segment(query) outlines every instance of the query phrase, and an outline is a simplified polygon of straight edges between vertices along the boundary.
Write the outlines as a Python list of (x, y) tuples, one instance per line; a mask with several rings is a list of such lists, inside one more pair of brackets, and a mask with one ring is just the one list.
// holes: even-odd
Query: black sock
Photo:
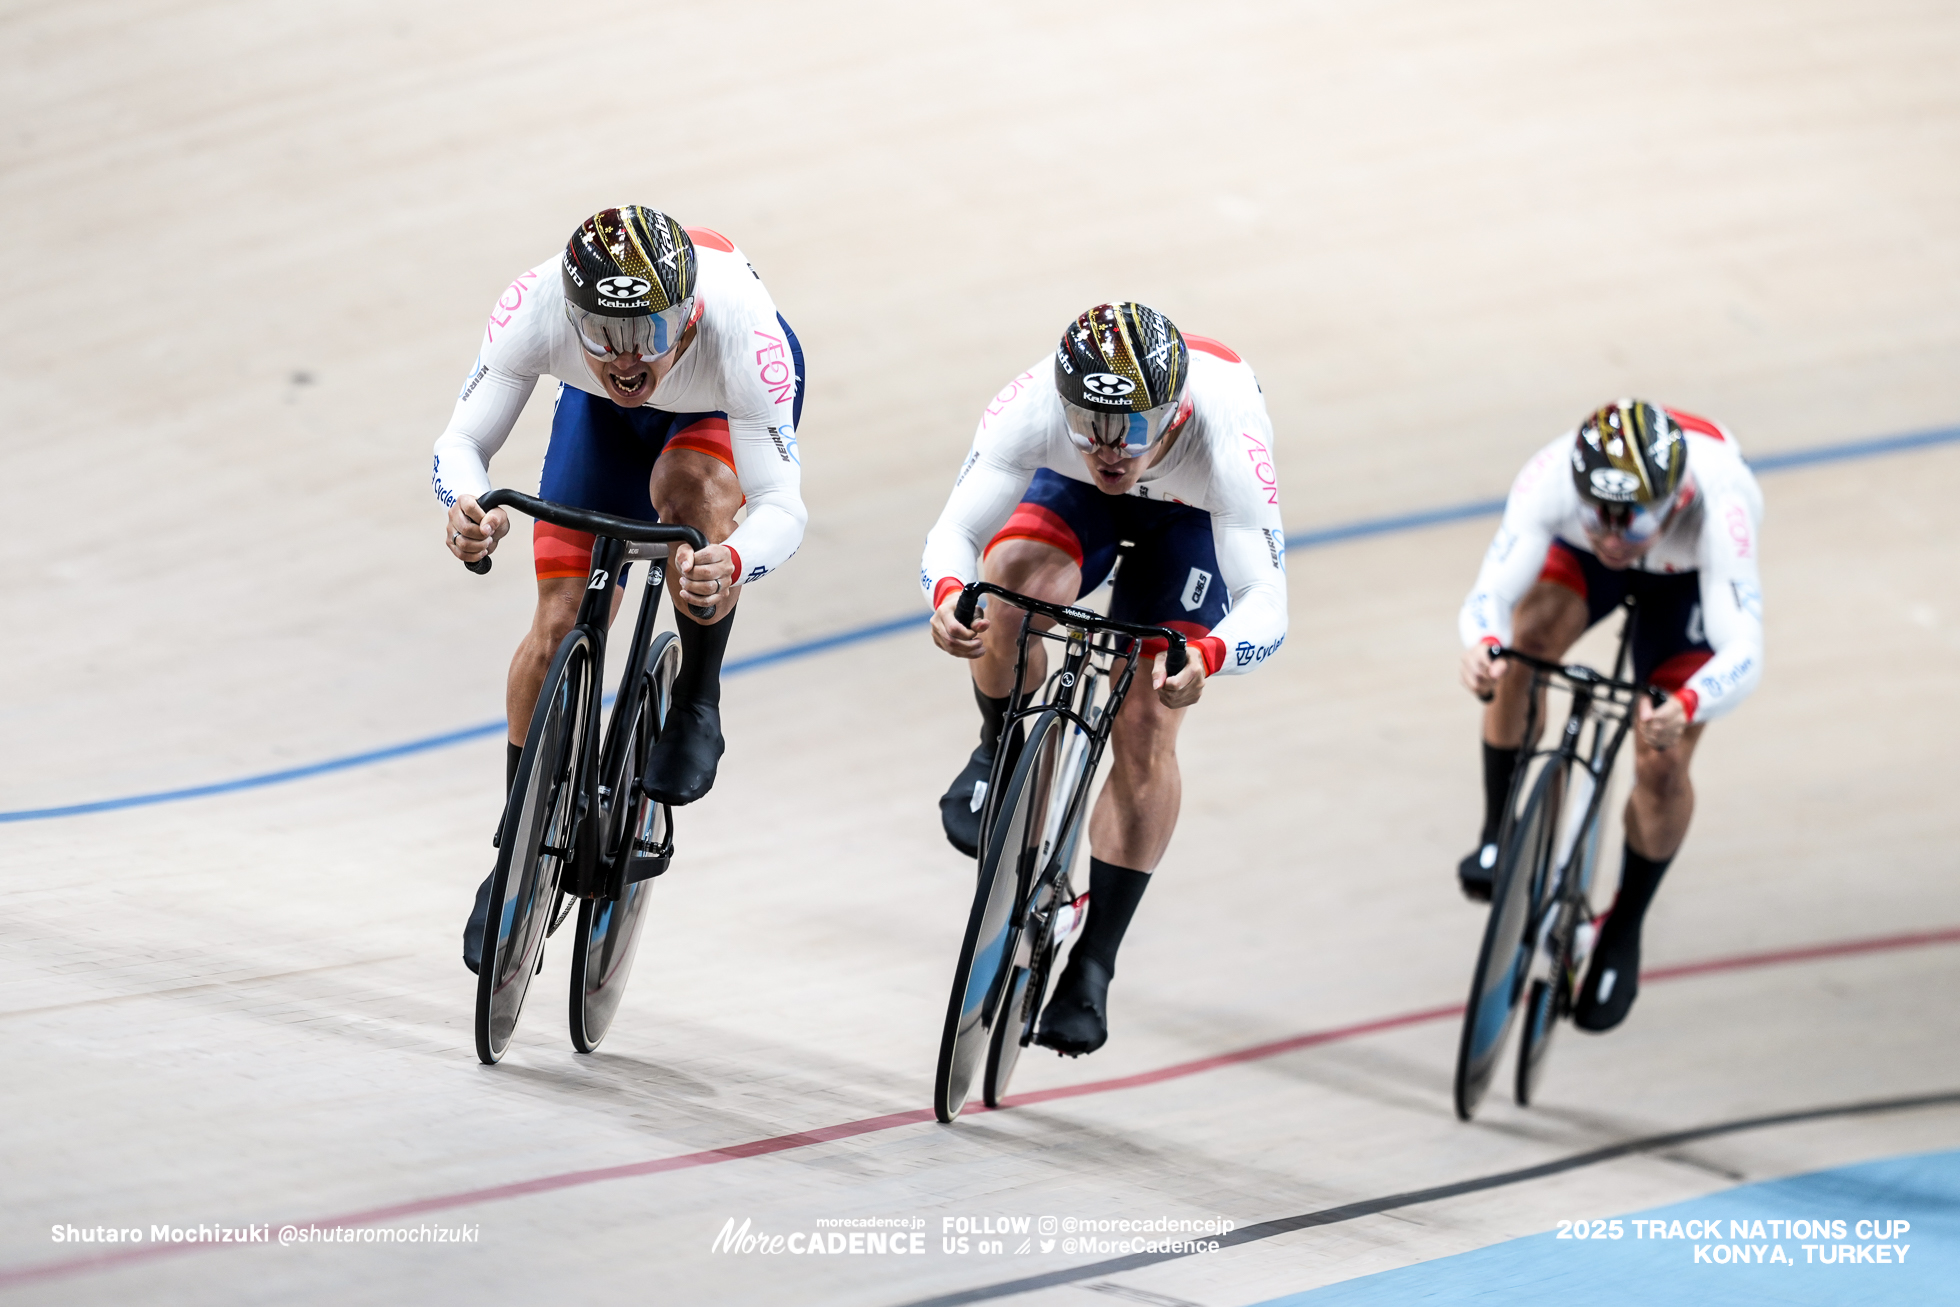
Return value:
[(984, 694), (975, 682), (974, 694), (983, 718), (980, 741), (983, 747), (990, 751), (996, 747), (1009, 709), (1011, 696), (992, 697)]
[(1624, 859), (1621, 880), (1606, 927), (1616, 933), (1639, 926), (1671, 858), (1654, 860), (1639, 854), (1628, 845), (1624, 849)]
[(1094, 958), (1113, 976), (1118, 950), (1140, 900), (1151, 879), (1151, 874), (1117, 866), (1091, 857), (1090, 906), (1082, 937), (1076, 946), (1074, 956)]
[(1482, 746), (1485, 810), (1480, 845), (1494, 844), (1498, 838), (1510, 792), (1513, 777), (1521, 750), (1517, 748), (1501, 748), (1485, 742)]
[(676, 611), (676, 625), (682, 652), (682, 665), (674, 686), (674, 702), (718, 705), (720, 696), (720, 671), (734, 616), (732, 607), (720, 620), (711, 625), (703, 625)]
[(1036, 692), (1031, 691), (1023, 694), (1016, 705), (1010, 710), (1010, 696), (993, 697), (985, 695), (975, 683), (974, 688), (975, 698), (982, 715), (981, 746), (990, 751), (996, 747), (1010, 711), (1024, 710), (1033, 700)]
[(507, 742), (506, 791), (508, 792), (514, 784), (518, 764), (522, 751), (522, 745)]

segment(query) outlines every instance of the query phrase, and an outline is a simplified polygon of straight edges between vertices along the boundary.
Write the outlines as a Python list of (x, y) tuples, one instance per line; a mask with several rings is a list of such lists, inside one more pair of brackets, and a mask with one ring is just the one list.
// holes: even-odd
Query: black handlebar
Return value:
[(1488, 655), (1491, 660), (1507, 659), (1521, 663), (1538, 671), (1561, 676), (1568, 680), (1591, 687), (1633, 693), (1645, 693), (1655, 708), (1664, 706), (1668, 698), (1667, 692), (1656, 686), (1648, 685), (1644, 686), (1607, 677), (1590, 668), (1577, 664), (1564, 664), (1542, 659), (1515, 649), (1500, 645), (1488, 646)]
[(1062, 624), (1090, 631), (1111, 631), (1140, 639), (1163, 638), (1168, 644), (1166, 670), (1172, 676), (1181, 673), (1186, 665), (1186, 640), (1182, 634), (1169, 628), (1137, 625), (1108, 618), (1085, 609), (1044, 602), (988, 582), (973, 582), (964, 587), (955, 608), (955, 620), (963, 627), (970, 627), (977, 614), (978, 601), (982, 594), (993, 594), (1028, 612), (1046, 616)]
[[(534, 518), (568, 529), (627, 541), (650, 543), (685, 543), (697, 551), (706, 547), (707, 542), (702, 533), (692, 527), (632, 520), (546, 500), (505, 488), (498, 488), (477, 501), (485, 513), (504, 507), (515, 508)], [(480, 575), (491, 571), (491, 558), (487, 554), (479, 560), (464, 563), (469, 570)]]

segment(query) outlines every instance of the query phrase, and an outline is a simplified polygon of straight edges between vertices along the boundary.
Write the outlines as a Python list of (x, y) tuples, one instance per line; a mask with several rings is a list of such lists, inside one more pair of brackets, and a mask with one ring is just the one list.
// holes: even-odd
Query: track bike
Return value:
[(1489, 914), (1465, 1011), (1454, 1080), (1454, 1106), (1459, 1119), (1469, 1121), (1495, 1075), (1508, 1033), (1522, 1001), (1524, 1017), (1514, 1081), (1515, 1102), (1528, 1106), (1536, 1090), (1556, 1024), (1570, 1017), (1595, 933), (1590, 893), (1602, 852), (1604, 821), (1616, 760), (1644, 693), (1657, 708), (1666, 702), (1666, 692), (1625, 679), (1637, 613), (1630, 600), (1611, 677), (1579, 664), (1561, 664), (1495, 645), (1488, 656), (1515, 661), (1532, 672), (1524, 740), (1536, 741), (1544, 692), (1552, 688), (1569, 694), (1569, 712), (1555, 745), (1523, 756), (1514, 773), (1500, 836)]
[[(499, 488), (478, 500), (484, 512), (509, 506), (545, 522), (594, 535), (590, 576), (574, 625), (561, 642), (544, 678), (494, 844), (498, 850), (476, 994), (474, 1035), (481, 1062), (495, 1065), (509, 1046), (531, 979), (542, 968), (544, 943), (578, 906), (569, 995), (570, 1040), (580, 1053), (593, 1052), (607, 1033), (624, 992), (644, 918), (651, 880), (666, 871), (673, 855), (671, 810), (642, 791), (641, 780), (650, 750), (665, 722), (682, 657), (673, 632), (654, 633), (669, 546), (680, 542), (701, 550), (706, 539), (691, 527), (632, 521)], [(612, 591), (621, 569), (637, 559), (649, 564), (642, 599), (610, 718), (601, 740), (602, 687)], [(465, 565), (480, 574), (490, 571), (489, 556)]]
[[(1022, 1049), (1031, 1042), (1056, 957), (1086, 916), (1089, 895), (1075, 892), (1071, 870), (1087, 818), (1090, 792), (1112, 725), (1129, 691), (1144, 640), (1164, 639), (1168, 646), (1166, 669), (1173, 676), (1186, 666), (1185, 638), (1172, 629), (1119, 622), (1081, 607), (1047, 603), (983, 581), (965, 586), (954, 615), (963, 627), (972, 625), (980, 596), (991, 595), (1023, 610), (1011, 704), (1021, 706), (1031, 638), (1062, 644), (1061, 662), (1029, 703), (1008, 713), (984, 797), (976, 889), (957, 963), (936, 1067), (934, 1109), (938, 1120), (950, 1124), (963, 1109), (978, 1070), (987, 1107), (1000, 1107)], [(1036, 616), (1056, 623), (1047, 631), (1034, 626)]]

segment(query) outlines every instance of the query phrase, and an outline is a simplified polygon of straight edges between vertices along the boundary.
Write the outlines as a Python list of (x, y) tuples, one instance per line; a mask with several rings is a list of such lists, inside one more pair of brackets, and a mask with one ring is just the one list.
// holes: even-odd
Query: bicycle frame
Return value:
[[(1111, 728), (1127, 696), (1140, 660), (1138, 656), (1144, 640), (1155, 638), (1167, 640), (1167, 670), (1174, 675), (1183, 670), (1187, 656), (1183, 634), (1170, 629), (1123, 622), (1081, 607), (1043, 602), (988, 582), (974, 582), (965, 586), (955, 615), (962, 625), (971, 625), (980, 595), (995, 595), (1024, 612), (1016, 648), (1016, 675), (1001, 733), (1003, 743), (1022, 720), (1050, 710), (1080, 728), (1091, 741), (1089, 758), (1065, 811), (1064, 831), (1075, 820), (1095, 774)], [(1017, 710), (1026, 682), (1028, 641), (1032, 637), (1065, 643), (1063, 665), (1046, 678), (1044, 698)], [(1010, 748), (997, 748), (982, 816), (982, 840), (992, 829), (1000, 794), (1011, 763)], [(1114, 675), (1098, 722), (1090, 721), (1094, 683)], [(1064, 635), (1034, 627), (1034, 617), (1046, 617), (1064, 629)], [(1120, 673), (1113, 672), (1116, 659), (1125, 661)]]
[[(1571, 695), (1570, 709), (1556, 746), (1528, 754), (1514, 772), (1501, 840), (1508, 840), (1531, 761), (1560, 762), (1567, 768), (1572, 802), (1564, 804), (1552, 861), (1552, 882), (1543, 898), (1543, 917), (1528, 924), (1527, 935), (1535, 938), (1534, 959), (1544, 960), (1564, 903), (1589, 912), (1590, 880), (1596, 857), (1584, 857), (1598, 837), (1600, 813), (1609, 788), (1608, 781), (1626, 736), (1634, 722), (1636, 702), (1642, 693), (1663, 701), (1662, 693), (1625, 679), (1638, 611), (1629, 599), (1611, 676), (1604, 676), (1582, 665), (1551, 662), (1505, 648), (1492, 654), (1517, 661), (1532, 669), (1524, 738), (1528, 745), (1537, 737), (1540, 695), (1557, 683)], [(1593, 728), (1588, 746), (1584, 733), (1589, 721)]]
[[(602, 737), (600, 717), (604, 707), (602, 679), (611, 618), (613, 585), (622, 567), (636, 560), (648, 563), (642, 601), (619, 682), (618, 699), (625, 699), (653, 638), (670, 545), (684, 542), (699, 550), (706, 540), (692, 528), (634, 521), (554, 503), (507, 489), (496, 489), (478, 501), (485, 512), (509, 505), (539, 520), (594, 534), (589, 578), (572, 629), (591, 643), (593, 670), (581, 710), (585, 720), (581, 751), (573, 776), (578, 797), (563, 889), (567, 895), (617, 899), (624, 890), (624, 875), (634, 839), (630, 830), (620, 849), (610, 851), (598, 847), (603, 818), (614, 798), (598, 780), (613, 773), (619, 749), (631, 747), (631, 740)], [(671, 855), (671, 824), (664, 852)], [(481, 568), (472, 565), (471, 571), (488, 571), (488, 557)]]
[[(1011, 962), (1041, 972), (1035, 983), (1045, 986), (1045, 965), (1064, 903), (1074, 912), (1078, 903), (1069, 875), (1091, 790), (1115, 720), (1131, 689), (1145, 639), (1166, 639), (1168, 670), (1181, 670), (1187, 656), (1182, 634), (1166, 628), (1125, 623), (1077, 606), (1045, 603), (989, 583), (967, 585), (956, 618), (969, 625), (980, 594), (993, 594), (1024, 611), (1016, 646), (1016, 675), (1009, 702), (1018, 705), (1026, 688), (1030, 639), (1052, 640), (1064, 645), (1061, 663), (1044, 678), (1042, 694), (1003, 719), (1002, 741), (1021, 723), (1049, 712), (1075, 728), (1058, 763), (1059, 774), (1069, 780), (1065, 802), (1049, 807), (1037, 858), (1016, 887), (1016, 912), (1026, 918)], [(1011, 747), (997, 749), (982, 816), (983, 843), (993, 831), (1005, 785), (1016, 758)], [(1035, 626), (1036, 616), (1051, 618), (1060, 630), (1044, 630)], [(1059, 881), (1059, 892), (1043, 895), (1043, 886)], [(1071, 919), (1060, 933), (1066, 935), (1075, 923)]]

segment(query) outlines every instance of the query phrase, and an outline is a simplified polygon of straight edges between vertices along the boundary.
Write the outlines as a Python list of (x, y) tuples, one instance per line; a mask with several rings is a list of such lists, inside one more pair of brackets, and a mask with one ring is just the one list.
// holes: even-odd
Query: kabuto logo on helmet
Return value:
[(596, 288), (601, 296), (616, 300), (635, 300), (644, 299), (653, 286), (646, 278), (622, 275), (603, 278), (597, 284)]
[(1098, 395), (1112, 398), (1126, 396), (1136, 390), (1136, 383), (1130, 379), (1116, 374), (1105, 372), (1086, 374), (1081, 381), (1084, 388)]
[(1631, 503), (1637, 499), (1641, 485), (1638, 477), (1631, 473), (1613, 468), (1596, 468), (1591, 471), (1589, 480), (1596, 497), (1603, 501), (1619, 503)]

